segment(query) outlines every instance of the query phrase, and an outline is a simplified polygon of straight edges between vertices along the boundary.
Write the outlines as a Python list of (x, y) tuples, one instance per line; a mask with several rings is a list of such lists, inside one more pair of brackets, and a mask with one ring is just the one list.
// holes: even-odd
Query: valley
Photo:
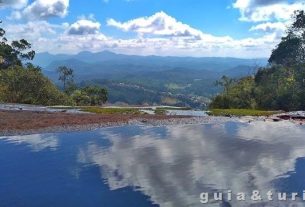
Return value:
[(197, 58), (193, 57), (172, 57), (150, 56), (141, 56), (117, 54), (107, 51), (97, 53), (83, 52), (73, 55), (54, 55), (47, 53), (38, 53), (33, 63), (42, 67), (43, 73), (58, 85), (60, 85), (56, 69), (60, 66), (64, 65), (74, 70), (75, 77), (74, 78), (77, 85), (83, 87), (90, 84), (98, 85), (107, 88), (109, 92), (109, 103), (119, 105), (157, 105), (162, 104), (167, 105), (198, 108), (205, 108), (209, 103), (211, 98), (221, 91), (221, 88), (214, 83), (224, 75), (233, 78), (238, 78), (253, 74), (261, 67), (267, 65), (267, 59), (249, 59), (210, 57)]

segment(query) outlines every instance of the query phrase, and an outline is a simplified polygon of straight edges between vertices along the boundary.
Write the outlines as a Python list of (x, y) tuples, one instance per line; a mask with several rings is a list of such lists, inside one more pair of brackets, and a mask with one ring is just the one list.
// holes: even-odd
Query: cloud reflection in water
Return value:
[[(118, 131), (114, 128), (100, 131), (111, 143), (110, 148), (103, 148), (97, 143), (91, 143), (87, 146), (80, 149), (78, 157), (80, 163), (91, 163), (100, 166), (102, 177), (107, 183), (111, 190), (132, 186), (151, 198), (153, 202), (162, 206), (203, 206), (199, 202), (199, 196), (200, 192), (225, 191), (229, 189), (235, 192), (245, 192), (250, 194), (253, 190), (259, 190), (263, 192), (270, 190), (277, 190), (272, 181), (282, 176), (295, 169), (296, 158), (305, 157), (305, 128), (288, 122), (273, 123), (261, 122), (254, 122), (249, 124), (232, 123), (236, 126), (235, 134), (224, 124), (213, 125), (183, 126), (149, 127), (144, 128), (134, 127), (138, 133), (126, 135), (122, 129)], [(236, 206), (250, 206), (250, 203), (232, 203)], [(279, 203), (268, 204), (272, 206), (279, 206)], [(219, 206), (219, 204), (211, 204), (208, 206)], [(298, 206), (305, 206), (301, 202)], [(288, 201), (282, 204), (288, 205)]]

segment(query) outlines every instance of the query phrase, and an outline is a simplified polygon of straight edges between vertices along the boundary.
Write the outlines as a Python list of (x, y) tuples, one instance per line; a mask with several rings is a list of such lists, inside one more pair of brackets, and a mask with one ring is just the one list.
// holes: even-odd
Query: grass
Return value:
[[(124, 115), (137, 115), (144, 114), (146, 113), (141, 111), (142, 109), (149, 110), (153, 110), (153, 109), (144, 108), (138, 107), (140, 108), (129, 107), (131, 108), (110, 108), (104, 107), (106, 108), (95, 106), (51, 106), (48, 108), (57, 109), (80, 109), (81, 111), (99, 114), (103, 114), (112, 115), (112, 114), (119, 115), (119, 114)], [(166, 115), (166, 111), (169, 110), (190, 110), (190, 108), (186, 107), (176, 107), (178, 108), (172, 107), (157, 107), (154, 111), (156, 115)]]
[(173, 107), (157, 107), (155, 110), (155, 114), (158, 115), (166, 115), (166, 111), (169, 110), (190, 110), (190, 108), (186, 107), (181, 107), (177, 108)]
[(58, 110), (63, 109), (77, 109), (81, 107), (73, 106), (48, 106), (48, 108), (53, 109), (60, 109)]
[(97, 113), (97, 114), (116, 115), (120, 114), (121, 115), (138, 115), (143, 113), (139, 110), (141, 109), (133, 108), (110, 108), (92, 107), (82, 107), (81, 110), (85, 112)]
[(279, 113), (278, 111), (266, 111), (262, 110), (246, 109), (211, 109), (209, 113), (209, 115), (218, 116), (267, 116)]
[(168, 106), (170, 107), (158, 107), (155, 109), (159, 110), (157, 109), (168, 110), (191, 110), (191, 108), (187, 107), (172, 107)]
[(156, 108), (155, 113), (157, 115), (166, 115), (166, 109), (160, 108)]

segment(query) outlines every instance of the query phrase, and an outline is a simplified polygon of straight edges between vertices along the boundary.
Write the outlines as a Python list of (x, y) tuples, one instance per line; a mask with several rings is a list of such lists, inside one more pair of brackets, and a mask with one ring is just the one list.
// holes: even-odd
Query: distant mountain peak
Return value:
[(113, 54), (117, 55), (117, 54), (111, 51), (107, 50), (104, 50), (99, 53), (108, 54)]
[(108, 50), (102, 50), (104, 51), (97, 52), (83, 51), (80, 52), (76, 55), (119, 55), (115, 53)]
[(83, 55), (92, 54), (92, 52), (88, 51), (82, 51), (77, 54), (78, 55)]
[(41, 55), (53, 55), (51, 53), (47, 52), (42, 52), (37, 54)]

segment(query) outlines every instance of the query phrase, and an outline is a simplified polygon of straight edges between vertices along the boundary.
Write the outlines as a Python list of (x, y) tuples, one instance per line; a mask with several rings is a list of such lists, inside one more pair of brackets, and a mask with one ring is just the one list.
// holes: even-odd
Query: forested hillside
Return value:
[(34, 59), (35, 55), (35, 51), (31, 49), (31, 44), (25, 39), (9, 42), (5, 36), (6, 32), (4, 29), (0, 28), (0, 103), (4, 102), (7, 103), (18, 103), (42, 105), (101, 105), (107, 101), (107, 90), (95, 85), (89, 85), (79, 89), (74, 83), (73, 74), (73, 70), (65, 66), (61, 66), (57, 68), (58, 78), (63, 84), (61, 92), (42, 72), (41, 67), (33, 65), (30, 61)]
[(213, 99), (212, 103), (210, 105), (211, 108), (239, 108), (258, 109), (281, 110), (305, 110), (305, 27), (305, 16), (304, 11), (296, 11), (294, 15), (294, 20), (291, 26), (287, 29), (287, 33), (273, 51), (269, 59), (269, 67), (261, 68), (259, 70), (254, 76), (250, 76), (239, 79), (232, 79), (224, 76), (218, 83), (223, 87), (224, 91)]

